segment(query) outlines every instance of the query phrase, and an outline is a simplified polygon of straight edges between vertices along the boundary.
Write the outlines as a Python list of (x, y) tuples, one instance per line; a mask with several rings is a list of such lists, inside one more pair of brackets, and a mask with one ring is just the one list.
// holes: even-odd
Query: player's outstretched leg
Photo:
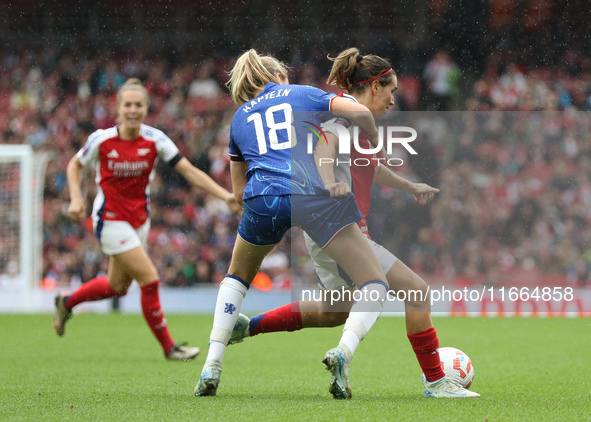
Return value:
[[(234, 327), (228, 344), (234, 344), (242, 342), (245, 338), (265, 333), (280, 332), (290, 332), (300, 330), (304, 328), (302, 314), (300, 310), (300, 302), (297, 301), (249, 318), (242, 314), (240, 314)], [(316, 309), (318, 304), (314, 303)]]
[(425, 388), (425, 397), (446, 398), (477, 398), (481, 396), (477, 393), (473, 392), (455, 383), (446, 376), (436, 381), (432, 382), (427, 381), (425, 376), (423, 373), (422, 377)]
[(259, 334), (278, 332), (290, 332), (313, 327), (336, 327), (344, 324), (349, 314), (349, 310), (352, 305), (352, 300), (343, 299), (335, 306), (327, 301), (297, 301), (265, 312), (249, 318), (241, 313), (234, 327), (228, 345), (243, 342), (245, 338), (255, 336)]
[(116, 292), (110, 287), (107, 276), (102, 276), (93, 279), (85, 283), (70, 295), (62, 293), (55, 297), (55, 304), (56, 308), (53, 325), (58, 336), (63, 336), (65, 332), (65, 323), (72, 315), (72, 311), (73, 307), (80, 303), (90, 301), (96, 301), (108, 298), (122, 296), (123, 294)]

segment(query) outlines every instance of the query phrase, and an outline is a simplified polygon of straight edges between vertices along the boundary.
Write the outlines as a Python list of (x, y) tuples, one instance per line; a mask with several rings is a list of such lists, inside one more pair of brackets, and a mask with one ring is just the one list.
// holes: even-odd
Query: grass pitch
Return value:
[(245, 420), (384, 421), (388, 420), (455, 421), (574, 421), (591, 420), (591, 387), (589, 366), (591, 362), (591, 319), (572, 319), (434, 318), (441, 345), (463, 349), (474, 362), (476, 376), (472, 388), (483, 396), (479, 399), (448, 400), (424, 398), (419, 366), (406, 338), (403, 318), (381, 318), (355, 354), (351, 374), (353, 400), (336, 402), (328, 393), (329, 375), (321, 363), (324, 353), (338, 342), (341, 329), (311, 329), (298, 332), (261, 335), (227, 349), (218, 397), (194, 397), (193, 393), (205, 356), (212, 317), (169, 315), (168, 320), (172, 335), (178, 342), (188, 340), (204, 349), (202, 355), (194, 362), (168, 362), (140, 316), (114, 315), (78, 315), (68, 323), (65, 338), (57, 338), (53, 332), (50, 315), (0, 315), (0, 421), (78, 420), (83, 421), (172, 421)]

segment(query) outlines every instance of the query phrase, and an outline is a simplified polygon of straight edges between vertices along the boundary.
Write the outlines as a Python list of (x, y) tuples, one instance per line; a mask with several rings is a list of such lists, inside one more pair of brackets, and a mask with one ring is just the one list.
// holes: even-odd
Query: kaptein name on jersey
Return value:
[(110, 160), (108, 162), (108, 169), (113, 172), (113, 177), (136, 177), (141, 175), (143, 171), (149, 169), (150, 165), (148, 161), (129, 161), (117, 162)]
[(271, 91), (264, 96), (260, 96), (253, 100), (245, 104), (243, 108), (242, 108), (244, 112), (248, 112), (257, 104), (264, 100), (266, 100), (281, 97), (287, 97), (292, 89), (279, 89), (276, 91)]

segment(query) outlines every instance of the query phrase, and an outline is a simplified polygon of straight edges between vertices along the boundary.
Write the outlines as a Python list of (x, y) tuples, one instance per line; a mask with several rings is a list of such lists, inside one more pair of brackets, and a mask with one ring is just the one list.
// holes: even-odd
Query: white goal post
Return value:
[[(0, 278), (0, 291), (8, 287), (23, 292), (29, 291), (40, 285), (42, 268), (43, 216), (43, 196), (46, 166), (49, 158), (49, 153), (34, 153), (30, 145), (0, 145)], [(11, 275), (8, 271), (13, 271), (18, 267), (18, 276)], [(6, 281), (12, 280), (12, 285)]]

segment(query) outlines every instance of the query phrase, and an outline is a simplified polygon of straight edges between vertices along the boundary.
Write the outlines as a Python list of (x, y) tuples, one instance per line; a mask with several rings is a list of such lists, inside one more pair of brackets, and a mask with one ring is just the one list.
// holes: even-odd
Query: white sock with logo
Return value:
[(339, 343), (347, 346), (353, 355), (354, 354), (360, 342), (367, 334), (381, 314), (388, 290), (387, 284), (379, 280), (366, 282), (359, 290), (357, 295), (361, 295), (361, 299), (354, 302), (343, 330), (343, 334)]
[(237, 277), (226, 275), (220, 286), (217, 298), (212, 331), (210, 337), (210, 344), (206, 362), (213, 360), (218, 362), (221, 367), (226, 347), (235, 324), (238, 318), (243, 300), (247, 292), (248, 288), (244, 282)]

